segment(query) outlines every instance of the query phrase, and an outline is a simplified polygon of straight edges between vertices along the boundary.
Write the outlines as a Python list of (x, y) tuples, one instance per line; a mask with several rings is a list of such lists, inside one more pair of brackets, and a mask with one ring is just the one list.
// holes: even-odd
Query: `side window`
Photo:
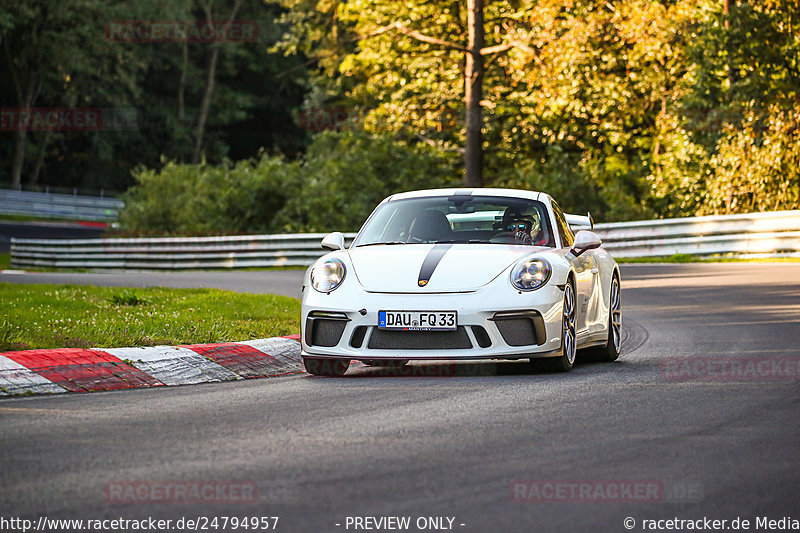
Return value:
[(553, 201), (552, 205), (557, 224), (557, 228), (560, 238), (563, 247), (571, 247), (574, 242), (574, 235), (566, 220), (563, 212), (555, 201)]

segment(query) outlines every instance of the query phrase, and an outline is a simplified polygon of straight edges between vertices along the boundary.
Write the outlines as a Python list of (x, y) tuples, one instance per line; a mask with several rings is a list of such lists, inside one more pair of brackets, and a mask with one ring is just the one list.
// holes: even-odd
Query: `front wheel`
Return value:
[(557, 356), (543, 359), (531, 359), (531, 363), (538, 368), (543, 368), (550, 371), (555, 371), (566, 372), (572, 369), (575, 363), (577, 342), (576, 333), (576, 305), (575, 290), (572, 282), (568, 280), (565, 286), (564, 291), (562, 318), (562, 345), (561, 354)]
[(620, 282), (618, 277), (615, 273), (612, 278), (609, 300), (609, 310), (608, 333), (607, 342), (605, 346), (594, 348), (588, 350), (589, 360), (609, 362), (614, 361), (619, 357), (621, 349), (622, 333), (622, 321), (621, 298)]
[(320, 376), (340, 376), (344, 375), (348, 368), (351, 361), (344, 359), (316, 358), (307, 357), (303, 357), (303, 363), (306, 370), (309, 374)]

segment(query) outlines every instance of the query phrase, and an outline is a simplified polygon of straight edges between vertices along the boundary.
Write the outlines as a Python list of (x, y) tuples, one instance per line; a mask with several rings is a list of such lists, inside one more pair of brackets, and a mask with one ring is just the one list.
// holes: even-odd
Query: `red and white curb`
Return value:
[(32, 350), (0, 353), (0, 396), (49, 393), (78, 392), (191, 384), (253, 378), (271, 377), (302, 372), (299, 335), (278, 337), (243, 342), (136, 348)]

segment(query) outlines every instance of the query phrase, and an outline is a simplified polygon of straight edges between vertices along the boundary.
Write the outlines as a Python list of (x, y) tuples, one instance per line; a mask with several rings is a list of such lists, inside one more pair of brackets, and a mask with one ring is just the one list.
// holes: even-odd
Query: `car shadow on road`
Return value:
[[(504, 376), (548, 375), (556, 376), (568, 374), (563, 372), (554, 371), (541, 364), (531, 364), (528, 360), (496, 361), (483, 360), (479, 361), (452, 361), (439, 362), (417, 361), (398, 367), (374, 367), (365, 365), (359, 361), (354, 361), (344, 378), (395, 378), (399, 377), (408, 378), (454, 378)], [(591, 364), (578, 364), (574, 371)]]
[[(463, 360), (433, 361), (427, 360), (413, 361), (403, 366), (391, 366), (385, 367), (369, 366), (359, 361), (353, 361), (344, 377), (350, 378), (405, 377), (476, 377), (499, 376), (544, 375), (564, 375), (564, 372), (553, 370), (544, 359), (539, 359), (532, 363), (527, 358), (518, 360)], [(628, 318), (623, 333), (621, 359), (642, 347), (649, 339), (648, 331), (636, 321)], [(599, 362), (589, 354), (579, 351), (574, 372), (591, 366), (593, 372), (610, 370), (619, 371), (621, 367), (616, 363)]]

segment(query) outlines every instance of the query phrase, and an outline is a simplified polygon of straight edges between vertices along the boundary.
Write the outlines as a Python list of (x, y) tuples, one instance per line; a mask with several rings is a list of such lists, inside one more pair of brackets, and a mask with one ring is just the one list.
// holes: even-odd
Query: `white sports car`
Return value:
[(306, 371), (316, 375), (343, 375), (353, 359), (374, 366), (401, 366), (413, 360), (492, 359), (528, 359), (535, 365), (566, 372), (573, 367), (578, 349), (591, 348), (596, 359), (615, 360), (620, 352), (622, 325), (619, 268), (596, 234), (585, 229), (574, 234), (570, 225), (592, 227), (591, 216), (565, 215), (549, 195), (530, 191), (485, 188), (425, 190), (391, 195), (378, 205), (347, 249), (341, 232), (330, 233), (322, 240), (322, 247), (331, 250), (308, 269), (303, 282), (301, 351)]

